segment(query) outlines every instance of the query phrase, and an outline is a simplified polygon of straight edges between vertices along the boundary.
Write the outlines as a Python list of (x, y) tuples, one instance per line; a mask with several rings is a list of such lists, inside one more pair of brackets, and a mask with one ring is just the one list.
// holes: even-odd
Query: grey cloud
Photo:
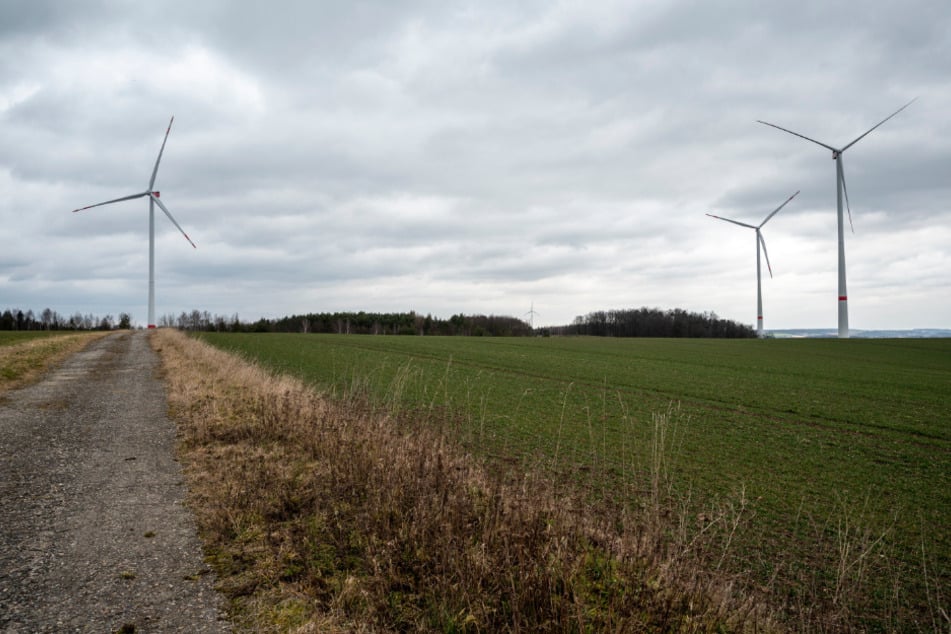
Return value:
[[(834, 172), (827, 151), (754, 122), (761, 118), (831, 142), (849, 140), (915, 94), (919, 101), (845, 155), (856, 234), (847, 236), (857, 289), (891, 288), (894, 274), (911, 266), (906, 256), (894, 254), (894, 236), (917, 243), (921, 256), (920, 298), (907, 300), (909, 324), (917, 303), (933, 301), (948, 247), (914, 232), (949, 225), (947, 118), (951, 89), (945, 68), (951, 12), (944, 2), (916, 0), (907, 8), (881, 3), (863, 10), (817, 2), (741, 7), (727, 2), (623, 3), (484, 3), (466, 6), (431, 2), (283, 3), (280, 8), (252, 3), (6, 3), (0, 35), (0, 220), (8, 233), (51, 245), (44, 265), (20, 248), (0, 263), (5, 300), (143, 305), (148, 216), (144, 200), (70, 215), (70, 209), (144, 188), (170, 114), (176, 117), (157, 183), (165, 202), (200, 247), (194, 252), (161, 214), (157, 217), (159, 313), (196, 307), (248, 316), (330, 309), (492, 310), (533, 300), (552, 324), (596, 308), (651, 302), (746, 316), (752, 258), (746, 236), (717, 228), (704, 212), (751, 220), (763, 217), (797, 188), (803, 192), (770, 226), (769, 245), (783, 265), (774, 287), (800, 300), (771, 299), (794, 315), (827, 312), (811, 285), (834, 284)], [(938, 314), (951, 320), (951, 306), (941, 305)], [(900, 314), (877, 307), (885, 321)]]

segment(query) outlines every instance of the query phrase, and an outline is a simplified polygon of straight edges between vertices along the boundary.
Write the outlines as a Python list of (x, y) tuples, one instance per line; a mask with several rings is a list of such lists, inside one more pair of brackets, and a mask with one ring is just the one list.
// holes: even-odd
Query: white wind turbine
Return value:
[(532, 300), (530, 311), (526, 312), (525, 315), (530, 316), (530, 326), (532, 330), (534, 330), (534, 326), (533, 324), (535, 315), (538, 314), (534, 309), (534, 305)]
[(773, 127), (824, 147), (832, 152), (832, 157), (836, 162), (837, 216), (838, 242), (838, 338), (849, 338), (848, 306), (844, 241), (843, 200), (844, 195), (851, 228), (852, 221), (845, 180), (842, 159), (842, 154), (848, 149), (875, 129), (880, 126), (906, 108), (918, 98), (916, 97), (893, 113), (846, 145), (840, 148), (836, 148), (806, 136), (771, 123), (759, 120), (757, 122)]
[(798, 190), (783, 203), (766, 217), (759, 225), (753, 225), (710, 214), (705, 214), (711, 217), (755, 230), (756, 240), (756, 253), (757, 257), (756, 261), (757, 279), (757, 334), (762, 337), (763, 327), (763, 314), (761, 284), (761, 271), (760, 246), (767, 261), (768, 270), (772, 278), (772, 273), (764, 238), (761, 232), (762, 227), (800, 192)]
[(148, 328), (155, 328), (154, 285), (154, 206), (157, 204), (193, 247), (197, 248), (160, 199), (160, 191), (153, 191), (159, 165), (174, 117), (170, 121), (162, 144), (146, 191), (73, 210), (75, 212), (113, 203), (149, 196), (149, 286), (148, 309)]

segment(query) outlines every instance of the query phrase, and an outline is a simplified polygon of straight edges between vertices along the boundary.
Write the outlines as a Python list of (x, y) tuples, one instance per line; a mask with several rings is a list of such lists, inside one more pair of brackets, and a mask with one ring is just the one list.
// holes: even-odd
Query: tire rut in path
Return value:
[(204, 563), (193, 519), (183, 502), (185, 490), (181, 468), (175, 460), (175, 425), (168, 419), (164, 386), (157, 376), (158, 358), (149, 346), (146, 332), (120, 333), (96, 341), (34, 385), (0, 397), (0, 632), (113, 632), (133, 625), (135, 632), (222, 632), (230, 629), (223, 617), (221, 598), (213, 590), (214, 577)]

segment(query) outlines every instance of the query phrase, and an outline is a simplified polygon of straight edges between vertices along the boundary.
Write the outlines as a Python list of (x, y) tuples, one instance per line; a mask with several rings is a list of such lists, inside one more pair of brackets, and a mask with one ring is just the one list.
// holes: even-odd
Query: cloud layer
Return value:
[(775, 276), (763, 281), (766, 328), (834, 327), (836, 316), (835, 174), (829, 151), (755, 122), (770, 121), (835, 146), (847, 143), (916, 95), (914, 104), (844, 154), (855, 232), (846, 235), (851, 321), (853, 328), (951, 327), (950, 108), (951, 6), (940, 0), (863, 7), (859, 13), (848, 3), (593, 2), (479, 3), (410, 2), (158, 3), (146, 7), (108, 1), (69, 3), (5, 2), (0, 32), (0, 307), (129, 314), (146, 322), (148, 205), (144, 198), (71, 215), (70, 209), (145, 190), (169, 117), (176, 115), (156, 183), (163, 201), (198, 245), (194, 251), (161, 213), (156, 219), (157, 309), (160, 315), (195, 308), (252, 319), (311, 311), (353, 310), (525, 314), (534, 301), (536, 323), (561, 324), (589, 310), (644, 306), (708, 311), (749, 324), (755, 321), (755, 245), (753, 232), (707, 218), (706, 211), (756, 225), (794, 191), (803, 192), (763, 229)]

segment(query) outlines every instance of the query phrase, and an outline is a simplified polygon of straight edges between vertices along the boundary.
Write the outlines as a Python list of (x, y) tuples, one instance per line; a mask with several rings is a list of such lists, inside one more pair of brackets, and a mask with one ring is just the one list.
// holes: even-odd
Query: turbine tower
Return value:
[(837, 148), (806, 136), (771, 123), (759, 120), (758, 122), (778, 129), (819, 145), (831, 151), (836, 164), (837, 214), (838, 246), (838, 338), (849, 338), (848, 305), (844, 241), (843, 199), (844, 195), (851, 228), (852, 221), (843, 168), (842, 154), (860, 140), (913, 103), (916, 97), (887, 117), (843, 147)]
[(761, 232), (761, 228), (800, 192), (797, 191), (778, 207), (767, 216), (759, 225), (753, 225), (722, 217), (711, 214), (705, 214), (711, 217), (728, 222), (744, 227), (754, 229), (756, 238), (756, 261), (757, 283), (757, 335), (762, 337), (763, 329), (763, 314), (761, 284), (761, 269), (760, 246), (766, 259), (770, 277), (772, 277), (772, 273), (764, 238)]
[(193, 247), (197, 248), (193, 241), (187, 235), (160, 199), (160, 192), (153, 190), (158, 169), (174, 117), (170, 121), (153, 169), (147, 190), (142, 192), (72, 210), (74, 213), (88, 209), (109, 204), (149, 196), (149, 276), (148, 309), (148, 329), (156, 328), (154, 298), (154, 206), (158, 205), (175, 226)]

